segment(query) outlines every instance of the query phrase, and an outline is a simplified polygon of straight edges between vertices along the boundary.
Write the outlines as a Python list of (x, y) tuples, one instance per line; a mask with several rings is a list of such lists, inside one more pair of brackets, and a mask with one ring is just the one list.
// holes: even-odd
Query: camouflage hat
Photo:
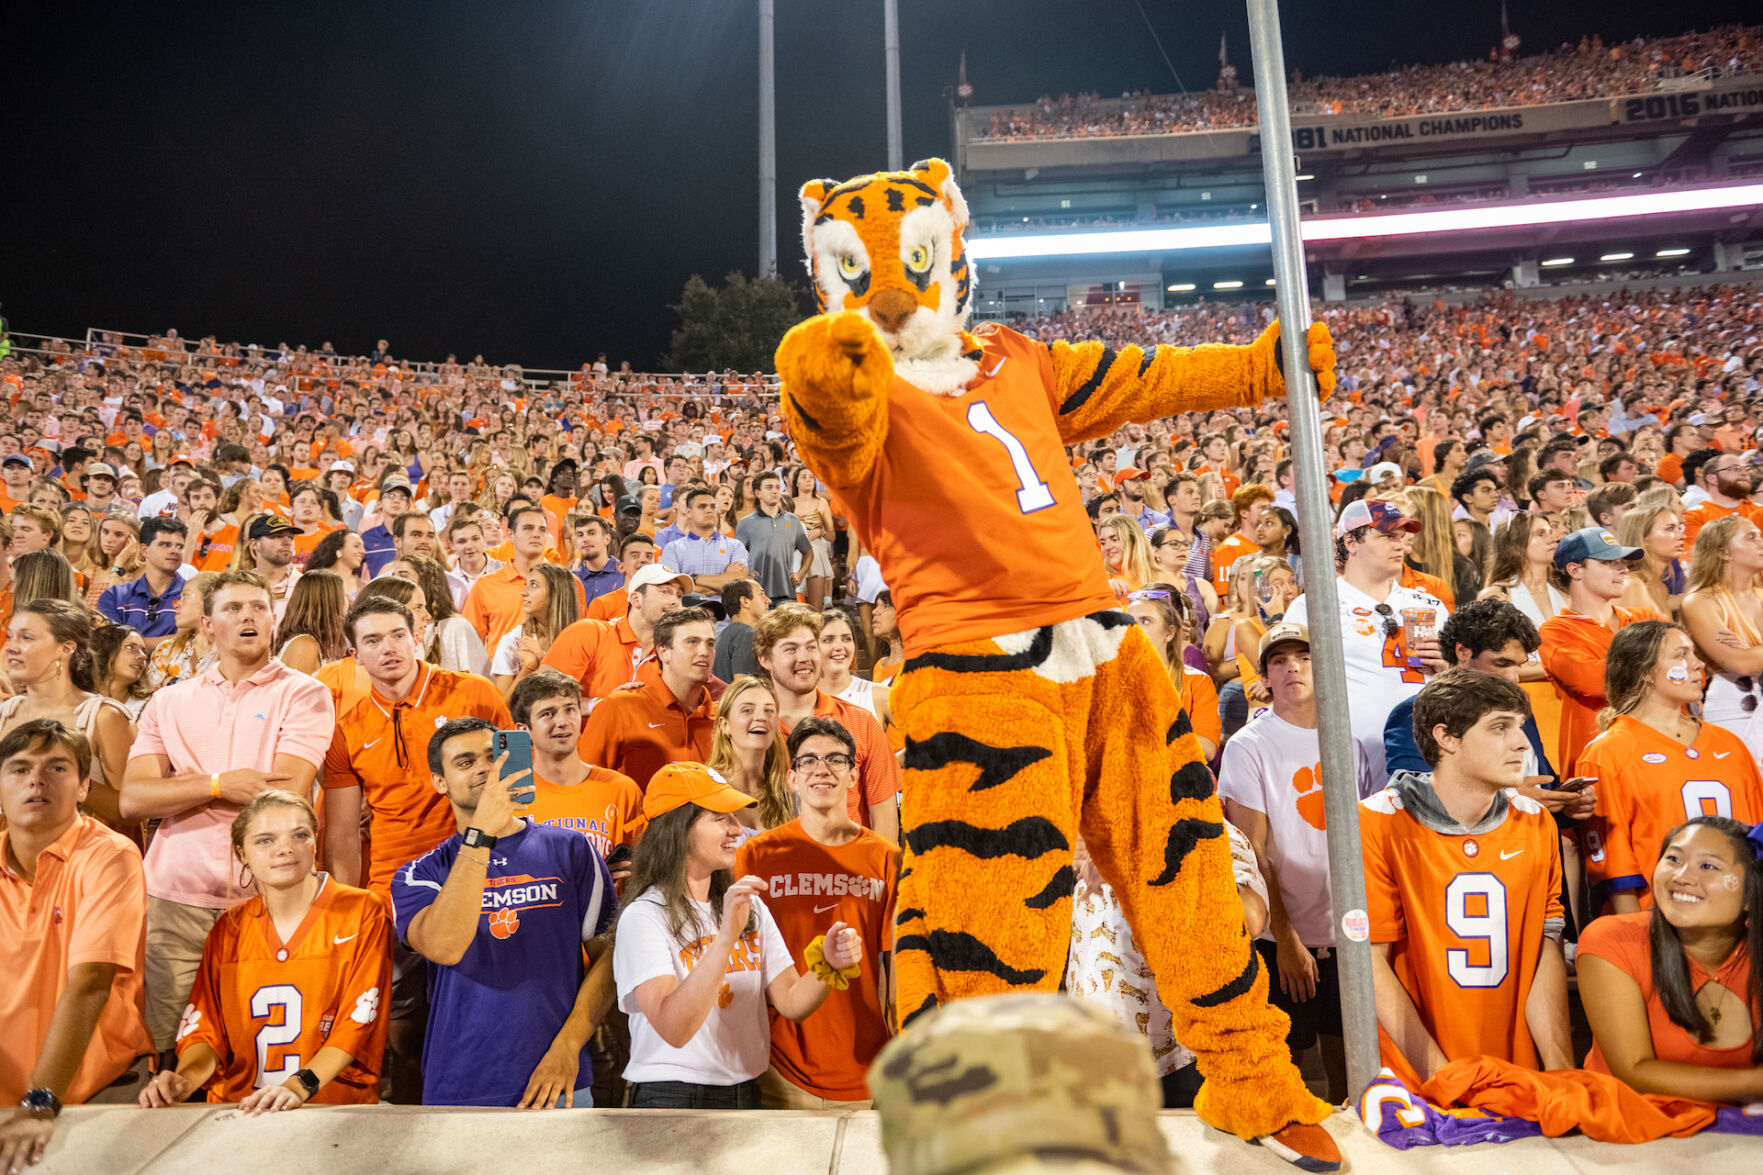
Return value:
[(1069, 1169), (1076, 1162), (1161, 1175), (1176, 1168), (1157, 1120), (1162, 1091), (1146, 1041), (1101, 1009), (1068, 996), (1035, 993), (975, 998), (954, 1002), (923, 1017), (885, 1047), (870, 1070), (869, 1084), (893, 1175), (955, 1175), (959, 1172), (1023, 1168), (1045, 1158)]

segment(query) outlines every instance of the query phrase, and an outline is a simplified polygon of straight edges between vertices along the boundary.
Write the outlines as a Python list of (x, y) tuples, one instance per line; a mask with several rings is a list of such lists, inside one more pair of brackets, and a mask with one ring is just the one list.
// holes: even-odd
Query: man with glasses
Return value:
[(150, 517), (141, 524), (139, 542), (143, 568), (142, 577), (107, 588), (98, 601), (98, 611), (113, 624), (128, 625), (140, 633), (150, 648), (176, 632), (175, 610), (185, 584), (179, 572), (183, 564), (187, 529), (184, 523), (172, 517)]
[(1748, 500), (1753, 488), (1750, 466), (1737, 453), (1723, 453), (1718, 450), (1705, 450), (1706, 457), (1701, 453), (1693, 454), (1684, 464), (1686, 476), (1702, 490), (1701, 501), (1690, 503), (1691, 490), (1683, 495), (1690, 508), (1684, 513), (1685, 551), (1691, 553), (1698, 531), (1708, 523), (1733, 514), (1738, 514), (1763, 527), (1763, 511)]
[[(1422, 525), (1386, 502), (1361, 500), (1346, 506), (1335, 526), (1335, 561), (1341, 569), (1337, 583), (1339, 617), (1352, 731), (1365, 753), (1373, 780), (1386, 780), (1383, 734), (1388, 715), (1397, 704), (1419, 692), (1428, 677), (1447, 668), (1435, 635), (1411, 638), (1403, 622), (1403, 611), (1431, 612), (1434, 634), (1448, 612), (1443, 603), (1428, 593), (1400, 585), (1406, 534), (1416, 533)], [(1286, 623), (1309, 628), (1308, 596), (1299, 597), (1284, 614)]]
[(795, 958), (801, 958), (831, 918), (844, 923), (863, 936), (866, 958), (876, 960), (844, 988), (834, 990), (815, 1015), (799, 1023), (774, 1016), (771, 1031), (771, 1068), (759, 1078), (764, 1108), (824, 1110), (870, 1108), (865, 1073), (889, 1037), (884, 998), (900, 847), (850, 819), (846, 797), (855, 780), (856, 744), (850, 732), (834, 718), (809, 717), (796, 724), (786, 743), (790, 758), (789, 785), (797, 800), (798, 818), (747, 840), (737, 854), (736, 876), (756, 876), (768, 882), (763, 900)]

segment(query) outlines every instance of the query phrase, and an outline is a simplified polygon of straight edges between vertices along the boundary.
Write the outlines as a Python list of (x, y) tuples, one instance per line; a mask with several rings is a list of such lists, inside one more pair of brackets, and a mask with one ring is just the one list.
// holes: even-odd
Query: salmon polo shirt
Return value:
[(87, 1050), (63, 1098), (69, 1104), (82, 1103), (119, 1076), (137, 1057), (154, 1051), (142, 1015), (146, 899), (138, 853), (132, 842), (83, 814), (57, 840), (39, 852), (33, 881), (27, 882), (8, 866), (8, 834), (0, 831), (0, 975), (0, 1096), (0, 1105), (14, 1106), (29, 1086), (29, 1079), (45, 1044), (56, 1006), (67, 985), (69, 969), (82, 964), (112, 964), (117, 970)]
[[(273, 658), (253, 675), (237, 683), (227, 681), (216, 663), (199, 677), (157, 690), (142, 713), (131, 757), (166, 756), (171, 774), (210, 774), (242, 768), (271, 772), (277, 754), (288, 754), (317, 766), (322, 764), (336, 720), (329, 688)], [(231, 851), (231, 825), (240, 808), (217, 799), (164, 819), (145, 856), (146, 890), (152, 897), (209, 909), (223, 909), (254, 895), (238, 885), (240, 871)]]

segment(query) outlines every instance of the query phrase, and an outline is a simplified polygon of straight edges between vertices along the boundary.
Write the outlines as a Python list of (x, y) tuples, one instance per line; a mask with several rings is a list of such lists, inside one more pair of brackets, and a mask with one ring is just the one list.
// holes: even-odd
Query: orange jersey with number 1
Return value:
[(259, 896), (225, 910), (210, 932), (175, 1044), (180, 1055), (198, 1042), (209, 1045), (221, 1060), (207, 1091), (210, 1102), (237, 1102), (257, 1088), (280, 1084), (305, 1066), (327, 1045), (344, 1049), (355, 1059), (311, 1099), (316, 1104), (377, 1104), (381, 1058), (385, 1044), (391, 980), (391, 923), (378, 897), (326, 878), (314, 903), (287, 942), (282, 942)]
[(1057, 384), (1049, 349), (1004, 327), (976, 332), (983, 349), (979, 375), (960, 396), (934, 396), (897, 377), (890, 390), (885, 443), (867, 479), (837, 498), (839, 513), (849, 519), (879, 563), (895, 602), (908, 658), (940, 645), (989, 638), (1077, 618), (1116, 606), (1074, 474), (1066, 461), (1053, 398)]
[(1703, 723), (1693, 743), (1687, 746), (1626, 714), (1588, 744), (1573, 774), (1597, 778), (1595, 815), (1582, 826), (1588, 874), (1596, 896), (1606, 900), (1617, 893), (1636, 890), (1643, 907), (1651, 906), (1650, 880), (1667, 832), (1687, 820), (1702, 815), (1723, 815), (1750, 825), (1763, 818), (1763, 779), (1744, 742), (1730, 731), (1713, 723)]
[(1563, 918), (1558, 832), (1552, 819), (1535, 802), (1515, 796), (1499, 825), (1483, 832), (1454, 835), (1428, 828), (1407, 811), (1394, 787), (1362, 800), (1360, 818), (1371, 942), (1392, 944), (1388, 962), (1415, 1004), (1423, 1024), (1449, 1059), (1492, 1056), (1534, 1069), (1539, 1065), (1525, 1018), (1525, 1007), (1540, 957), (1546, 920)]

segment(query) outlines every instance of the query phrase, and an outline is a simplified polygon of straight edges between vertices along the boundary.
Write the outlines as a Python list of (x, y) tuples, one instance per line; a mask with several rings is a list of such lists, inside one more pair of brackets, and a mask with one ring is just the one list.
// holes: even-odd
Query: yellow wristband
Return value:
[(805, 960), (809, 965), (810, 970), (820, 982), (836, 990), (847, 990), (850, 981), (861, 973), (861, 964), (853, 963), (844, 968), (834, 968), (825, 957), (825, 934), (811, 940), (805, 951)]
[(210, 792), (212, 800), (221, 798), (221, 792), (219, 780), (220, 777), (218, 772), (211, 774), (210, 781)]

